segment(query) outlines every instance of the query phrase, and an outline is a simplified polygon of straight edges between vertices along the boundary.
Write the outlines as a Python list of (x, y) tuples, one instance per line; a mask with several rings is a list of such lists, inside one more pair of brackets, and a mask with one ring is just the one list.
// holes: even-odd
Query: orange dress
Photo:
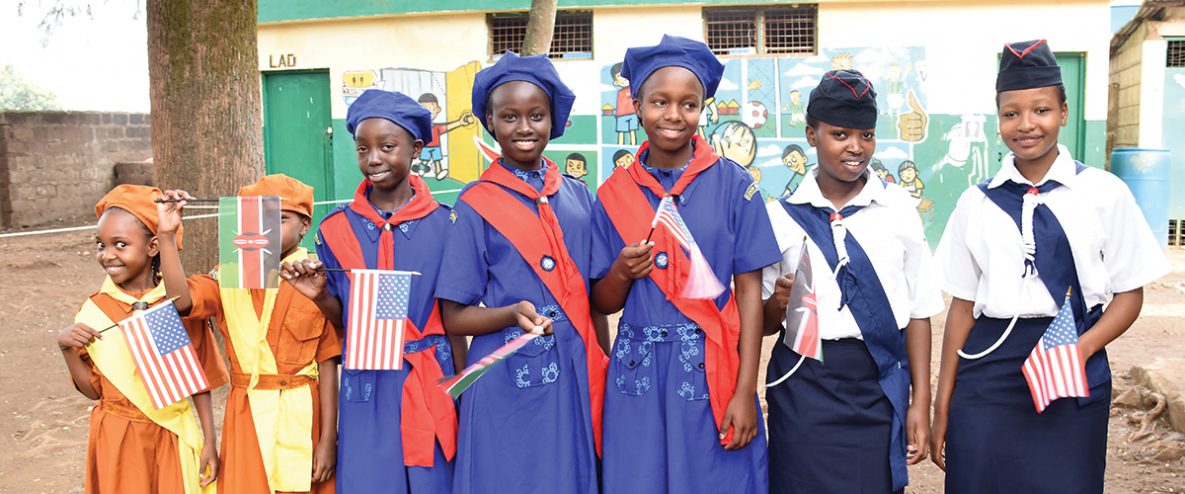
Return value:
[[(232, 386), (226, 407), (221, 449), (222, 468), (218, 480), (219, 493), (271, 493), (259, 445), (247, 393), (250, 374), (243, 371), (221, 304), (218, 282), (209, 276), (194, 276), (190, 285), (193, 302), (191, 317), (198, 315), (215, 317), (225, 343), (232, 373)], [(256, 389), (288, 389), (306, 386), (312, 397), (313, 412), (312, 441), (314, 452), (319, 443), (321, 422), (318, 380), (295, 374), (313, 362), (322, 362), (338, 357), (341, 352), (340, 338), (315, 304), (286, 283), (281, 283), (268, 326), (266, 338), (278, 368), (278, 375), (260, 375)], [(335, 491), (335, 477), (313, 485), (311, 493), (330, 494)], [(257, 316), (264, 312), (265, 290), (251, 290)]]
[[(101, 372), (83, 348), (79, 353), (91, 369), (90, 384), (100, 393), (100, 400), (91, 413), (84, 484), (86, 494), (158, 494), (185, 493), (179, 460), (177, 435), (153, 422), (121, 393)], [(182, 320), (204, 370), (211, 390), (228, 383), (227, 370), (219, 353), (212, 333), (204, 321), (189, 317)], [(92, 295), (91, 300), (113, 321), (123, 320), (132, 314), (132, 306), (116, 300), (106, 293)]]

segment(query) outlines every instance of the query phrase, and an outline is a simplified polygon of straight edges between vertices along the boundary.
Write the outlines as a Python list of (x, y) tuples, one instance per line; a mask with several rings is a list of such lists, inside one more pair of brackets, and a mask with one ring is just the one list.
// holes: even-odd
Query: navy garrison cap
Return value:
[(542, 89), (549, 99), (552, 113), (552, 129), (549, 138), (554, 139), (563, 136), (576, 95), (563, 82), (551, 61), (544, 55), (521, 56), (509, 51), (503, 54), (495, 64), (478, 72), (475, 77), (472, 95), (472, 111), (489, 133), (494, 136), (494, 130), (486, 118), (487, 108), (490, 94), (498, 87), (508, 82), (519, 81), (528, 82)]
[(671, 66), (684, 67), (696, 75), (704, 89), (704, 99), (714, 96), (723, 75), (724, 67), (707, 45), (702, 42), (677, 36), (664, 35), (659, 44), (653, 46), (629, 48), (626, 52), (622, 68), (621, 76), (630, 81), (631, 96), (639, 98), (638, 90), (646, 80), (659, 69)]
[(1063, 84), (1060, 68), (1053, 53), (1045, 39), (1037, 40), (1006, 44), (1001, 53), (996, 85), (997, 92), (1037, 88)]
[(375, 89), (371, 89), (366, 91), (349, 106), (347, 112), (347, 130), (351, 135), (355, 135), (356, 129), (362, 121), (371, 118), (380, 118), (388, 120), (406, 130), (416, 139), (427, 142), (432, 134), (432, 114), (415, 100), (401, 93)]
[(825, 73), (817, 86), (811, 91), (806, 114), (815, 119), (835, 126), (858, 129), (866, 129), (875, 128), (877, 118), (876, 93), (871, 83), (858, 70), (830, 70)]

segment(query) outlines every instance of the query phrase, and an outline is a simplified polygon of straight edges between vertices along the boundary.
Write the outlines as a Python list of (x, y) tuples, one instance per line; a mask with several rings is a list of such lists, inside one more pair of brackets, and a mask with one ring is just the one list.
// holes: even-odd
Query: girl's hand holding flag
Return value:
[(311, 300), (315, 301), (329, 295), (326, 288), (327, 278), (319, 261), (306, 259), (291, 263), (282, 263), (280, 276), (295, 288), (301, 294)]
[(553, 332), (551, 319), (537, 313), (535, 306), (529, 302), (524, 300), (510, 307), (514, 312), (515, 323), (526, 332), (533, 332), (545, 335), (551, 335)]
[(623, 248), (611, 269), (610, 273), (622, 277), (627, 281), (641, 279), (649, 275), (654, 266), (652, 252), (654, 242), (647, 240), (636, 243), (628, 244)]

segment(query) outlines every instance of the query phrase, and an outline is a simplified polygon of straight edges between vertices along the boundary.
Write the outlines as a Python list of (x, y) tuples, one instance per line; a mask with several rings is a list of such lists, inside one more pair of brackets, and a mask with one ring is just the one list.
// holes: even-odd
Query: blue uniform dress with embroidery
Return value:
[[(750, 445), (738, 451), (726, 451), (721, 444), (710, 403), (704, 366), (705, 336), (702, 330), (668, 301), (661, 290), (648, 278), (632, 282), (610, 358), (606, 390), (603, 437), (603, 480), (605, 492), (624, 493), (694, 492), (699, 493), (766, 493), (768, 489), (765, 431), (759, 415), (759, 433)], [(684, 220), (714, 272), (727, 289), (734, 274), (758, 270), (781, 259), (760, 191), (750, 190), (754, 180), (735, 162), (721, 157), (721, 161), (703, 172), (686, 188), (677, 205)], [(594, 209), (593, 279), (604, 278), (625, 244), (612, 224), (601, 203)], [(684, 171), (645, 168), (669, 191)], [(655, 269), (667, 269), (673, 253), (653, 252)], [(727, 290), (716, 299), (717, 307), (723, 307), (731, 293)], [(661, 199), (643, 188), (653, 208)], [(645, 154), (636, 166), (644, 166)]]
[[(498, 492), (529, 493), (598, 493), (595, 450), (590, 412), (586, 357), (583, 340), (529, 263), (542, 263), (543, 269), (555, 269), (553, 259), (524, 259), (509, 241), (462, 199), (457, 201), (455, 224), (446, 251), (436, 297), (468, 305), (482, 303), (487, 307), (503, 307), (525, 300), (533, 303), (539, 313), (553, 320), (554, 335), (538, 338), (483, 376), (461, 396), (455, 492), (464, 494)], [(548, 199), (563, 230), (565, 245), (581, 273), (588, 273), (590, 259), (592, 194), (584, 184), (565, 175), (559, 191)], [(472, 339), (468, 355), (471, 364), (524, 332), (513, 326)], [(506, 166), (538, 191), (543, 189), (542, 170), (525, 172)], [(534, 210), (534, 202), (510, 190), (516, 199)]]
[[(342, 493), (452, 493), (453, 464), (445, 459), (438, 443), (435, 447), (433, 467), (404, 467), (401, 427), (401, 411), (403, 387), (411, 366), (405, 361), (403, 370), (343, 370), (340, 383), (337, 476), (337, 492)], [(409, 319), (422, 329), (427, 323), (435, 300), (434, 293), (442, 257), (440, 246), (446, 243), (451, 227), (450, 210), (443, 206), (425, 217), (400, 224), (394, 236), (394, 269), (421, 272), (412, 280), (409, 304)], [(381, 230), (343, 204), (329, 214), (345, 214), (361, 248), (367, 267), (376, 268)], [(446, 376), (451, 375), (454, 368), (448, 340), (439, 335), (407, 343), (404, 352), (433, 351)], [(343, 317), (348, 317), (350, 282), (346, 272), (328, 272), (327, 288), (343, 305)], [(317, 250), (320, 261), (328, 268), (341, 268), (339, 261), (324, 240), (319, 238)], [(379, 211), (386, 219), (392, 213)], [(344, 340), (343, 351), (349, 351)]]

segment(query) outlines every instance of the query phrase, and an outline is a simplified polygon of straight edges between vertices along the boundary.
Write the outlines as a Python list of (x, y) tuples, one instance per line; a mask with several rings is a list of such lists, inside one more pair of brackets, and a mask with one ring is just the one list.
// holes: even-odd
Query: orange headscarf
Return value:
[[(152, 234), (156, 235), (158, 227), (158, 217), (155, 199), (163, 195), (160, 189), (148, 186), (124, 184), (117, 186), (105, 195), (95, 206), (96, 217), (100, 218), (107, 209), (114, 207), (124, 210), (136, 217), (141, 223), (145, 225)], [(178, 250), (181, 250), (182, 242), (182, 228), (179, 226), (176, 236)]]
[(314, 189), (300, 181), (283, 174), (266, 175), (253, 184), (242, 187), (238, 192), (238, 196), (281, 196), (281, 210), (292, 211), (312, 219), (313, 211)]

